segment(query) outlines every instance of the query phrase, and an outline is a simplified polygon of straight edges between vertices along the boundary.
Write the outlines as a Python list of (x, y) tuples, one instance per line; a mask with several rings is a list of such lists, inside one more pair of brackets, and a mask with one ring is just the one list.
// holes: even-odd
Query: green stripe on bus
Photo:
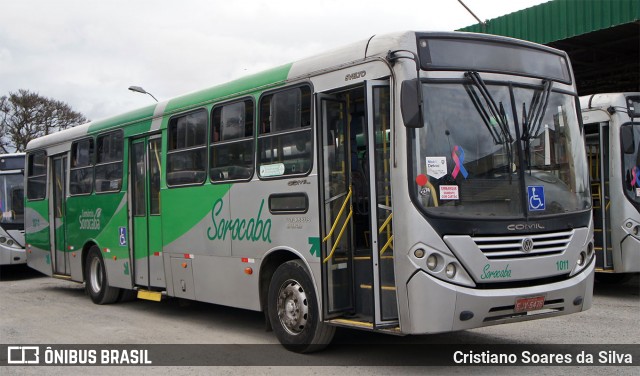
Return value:
[(211, 216), (212, 205), (217, 199), (222, 198), (228, 193), (232, 185), (230, 184), (220, 184), (212, 185), (207, 181), (204, 186), (186, 187), (180, 188), (168, 189), (162, 192), (162, 198), (163, 236), (165, 246), (176, 240), (191, 230), (206, 217)]
[(265, 71), (230, 82), (192, 93), (173, 99), (169, 102), (165, 111), (168, 112), (195, 107), (215, 100), (224, 98), (233, 95), (251, 92), (261, 88), (267, 88), (272, 85), (276, 85), (284, 82), (287, 78), (293, 64), (288, 64)]
[[(89, 126), (88, 133), (98, 132), (113, 128), (120, 128), (123, 124), (131, 123), (145, 119), (149, 119), (153, 116), (156, 105), (152, 105), (148, 106), (108, 118), (95, 121)], [(150, 127), (150, 121), (147, 126)]]

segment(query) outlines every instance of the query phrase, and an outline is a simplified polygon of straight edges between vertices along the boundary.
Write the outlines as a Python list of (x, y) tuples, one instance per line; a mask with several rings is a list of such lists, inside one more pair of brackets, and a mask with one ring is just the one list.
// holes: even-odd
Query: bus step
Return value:
[(158, 291), (138, 290), (137, 294), (137, 298), (146, 300), (157, 301), (157, 302), (161, 301), (162, 295), (162, 293)]
[(390, 334), (400, 335), (401, 333), (400, 329), (396, 323), (390, 323), (384, 326), (379, 326), (375, 328), (372, 322), (368, 321), (362, 321), (355, 319), (337, 318), (326, 321), (329, 323), (336, 326), (352, 328), (358, 328), (366, 330), (374, 330), (383, 331)]
[(326, 321), (329, 323), (338, 326), (344, 327), (348, 327), (352, 328), (355, 327), (363, 329), (373, 330), (373, 323), (356, 320), (347, 319), (341, 318), (336, 318), (338, 319), (333, 319)]
[(69, 275), (57, 274), (53, 274), (53, 277), (56, 278), (67, 280), (71, 280), (71, 276)]

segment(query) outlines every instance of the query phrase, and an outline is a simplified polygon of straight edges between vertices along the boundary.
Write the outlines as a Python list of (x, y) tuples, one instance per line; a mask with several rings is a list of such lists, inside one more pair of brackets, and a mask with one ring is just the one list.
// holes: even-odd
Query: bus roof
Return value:
[(593, 94), (580, 97), (580, 106), (582, 111), (586, 111), (594, 109), (605, 109), (612, 105), (616, 103), (621, 106), (626, 106), (626, 97), (633, 96), (640, 96), (640, 92), (627, 92), (625, 93), (605, 93)]
[(314, 56), (215, 86), (183, 95), (121, 114), (87, 123), (30, 141), (27, 146), (27, 151), (44, 148), (74, 140), (87, 135), (136, 124), (151, 129), (153, 119), (193, 109), (218, 101), (262, 91), (266, 89), (283, 85), (288, 82), (302, 79), (368, 59), (384, 58), (390, 50), (415, 49), (416, 35), (423, 37), (452, 37), (503, 41), (544, 50), (559, 54), (565, 54), (555, 49), (530, 42), (502, 36), (461, 32), (423, 32), (406, 31), (376, 36)]

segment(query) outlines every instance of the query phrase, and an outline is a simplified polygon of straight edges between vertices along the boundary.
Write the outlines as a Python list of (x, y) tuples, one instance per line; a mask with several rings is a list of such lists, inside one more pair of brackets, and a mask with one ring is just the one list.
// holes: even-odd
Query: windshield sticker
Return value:
[(632, 176), (631, 179), (631, 186), (634, 187), (639, 187), (640, 189), (640, 169), (636, 166), (634, 166), (631, 171)]
[(448, 170), (447, 167), (447, 162), (446, 157), (426, 157), (427, 176), (428, 175), (438, 179), (446, 175)]
[(458, 200), (459, 198), (459, 187), (455, 185), (442, 185), (439, 187), (440, 191), (440, 199), (443, 200)]
[(527, 189), (528, 198), (529, 206), (529, 211), (541, 211), (545, 210), (545, 203), (544, 186), (528, 186)]
[(265, 177), (277, 176), (281, 176), (284, 175), (285, 169), (285, 167), (283, 163), (275, 163), (277, 164), (261, 165), (260, 168), (260, 176)]
[(428, 181), (427, 175), (421, 174), (416, 177), (416, 184), (421, 187), (427, 185)]
[(452, 152), (452, 157), (456, 165), (452, 173), (454, 180), (460, 172), (466, 180), (468, 174), (467, 170), (464, 168), (463, 164), (465, 155), (464, 151), (460, 146), (456, 145)]

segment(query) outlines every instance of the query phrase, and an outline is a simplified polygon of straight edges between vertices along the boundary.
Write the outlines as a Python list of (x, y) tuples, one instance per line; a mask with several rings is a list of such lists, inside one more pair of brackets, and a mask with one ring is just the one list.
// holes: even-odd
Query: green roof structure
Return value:
[(566, 51), (569, 55), (572, 62), (580, 95), (605, 92), (640, 91), (640, 0), (553, 0), (542, 4), (489, 20), (482, 24), (475, 24), (459, 30), (469, 32), (480, 32), (517, 38), (544, 44)]

